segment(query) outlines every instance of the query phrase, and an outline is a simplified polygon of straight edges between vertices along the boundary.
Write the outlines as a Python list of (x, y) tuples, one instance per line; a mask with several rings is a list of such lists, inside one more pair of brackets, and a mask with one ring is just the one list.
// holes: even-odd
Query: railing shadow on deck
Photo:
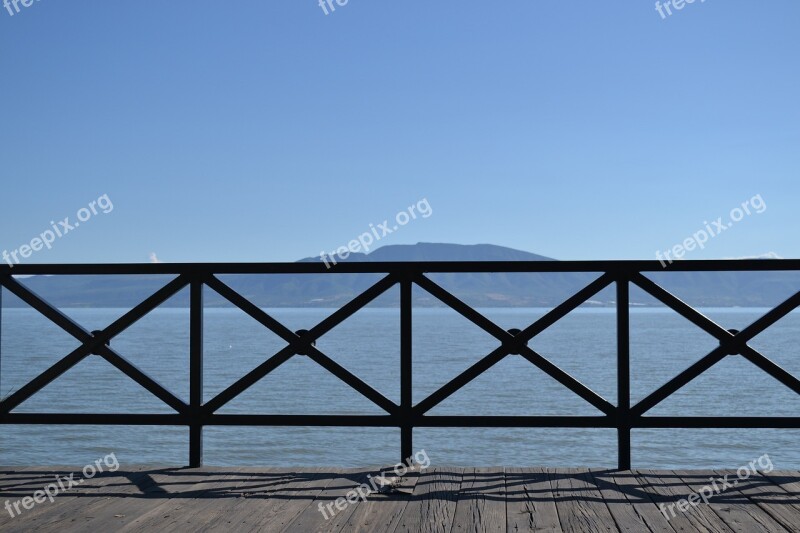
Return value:
[[(658, 471), (645, 480), (643, 474), (633, 471), (607, 470), (582, 470), (574, 472), (491, 472), (483, 473), (470, 471), (468, 476), (480, 479), (480, 487), (466, 488), (461, 484), (462, 468), (437, 467), (435, 477), (423, 471), (408, 477), (420, 476), (412, 493), (369, 494), (369, 501), (469, 500), (476, 499), (512, 502), (554, 502), (575, 500), (625, 504), (638, 503), (674, 503), (689, 496), (687, 484), (706, 484), (709, 478), (705, 473)], [(88, 484), (68, 493), (73, 498), (116, 498), (166, 500), (197, 499), (225, 499), (333, 501), (340, 497), (340, 493), (357, 487), (381, 469), (350, 469), (323, 471), (274, 470), (269, 472), (216, 470), (212, 471), (180, 468), (159, 468), (135, 471), (103, 472), (90, 481), (100, 483), (95, 488)], [(800, 473), (777, 472), (766, 475), (756, 474), (727, 491), (712, 495), (713, 504), (776, 505), (800, 505), (800, 496), (780, 487), (800, 483)], [(63, 477), (75, 472), (66, 468), (34, 471), (1, 471), (3, 498), (21, 498), (27, 496), (57, 475)], [(563, 488), (565, 480), (577, 480), (581, 486)], [(544, 487), (533, 492), (526, 486), (532, 483), (543, 483)], [(450, 488), (441, 489), (443, 478), (457, 480), (449, 484)], [(437, 490), (427, 491), (426, 485), (439, 484)], [(138, 492), (123, 489), (134, 484)]]

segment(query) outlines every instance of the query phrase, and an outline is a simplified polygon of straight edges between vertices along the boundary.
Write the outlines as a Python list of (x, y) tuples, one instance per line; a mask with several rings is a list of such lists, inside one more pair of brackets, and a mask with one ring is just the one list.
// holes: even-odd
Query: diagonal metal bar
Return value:
[[(506, 345), (514, 345), (515, 337), (446, 290), (427, 277), (421, 275), (416, 277), (414, 281), (421, 287), (479, 327)], [(519, 348), (522, 355), (542, 371), (606, 414), (614, 413), (615, 407), (596, 393), (543, 357), (526, 346)], [(501, 360), (508, 352), (501, 354), (493, 352), (453, 380), (464, 379), (472, 380)], [(428, 404), (436, 399), (429, 397), (418, 405), (417, 409), (424, 413), (439, 402)], [(460, 387), (456, 387), (450, 394), (455, 393)], [(448, 392), (440, 390), (442, 394)], [(442, 400), (448, 396), (442, 396)]]
[(392, 274), (385, 277), (329, 316), (309, 331), (303, 338), (302, 342), (298, 341), (298, 336), (291, 330), (272, 317), (226, 284), (214, 276), (210, 276), (204, 281), (207, 285), (240, 309), (300, 351), (308, 349), (314, 341), (341, 323), (394, 285), (398, 281)]
[(800, 290), (798, 292), (774, 308), (745, 328), (733, 338), (737, 341), (733, 346), (740, 345), (747, 342), (777, 322), (800, 305)]
[[(635, 405), (631, 410), (632, 416), (640, 416), (684, 386), (727, 356), (731, 349), (748, 352), (746, 343), (751, 339), (772, 325), (794, 309), (800, 304), (800, 291), (752, 323), (736, 335), (731, 335), (728, 341), (724, 342), (701, 359), (689, 367)], [(766, 363), (767, 359), (759, 354), (751, 360), (757, 366), (775, 371), (781, 367), (774, 368)], [(776, 375), (769, 373), (794, 390), (792, 383), (797, 380), (792, 379), (785, 381)], [(786, 378), (792, 376), (782, 375)]]
[(631, 415), (636, 417), (642, 415), (646, 412), (697, 377), (723, 359), (727, 356), (727, 349), (721, 346), (716, 348), (663, 385), (658, 389), (637, 403), (631, 410)]
[(355, 298), (333, 313), (309, 331), (308, 339), (312, 342), (331, 330), (393, 286), (400, 280), (393, 274), (390, 274), (379, 281)]
[(91, 353), (90, 348), (86, 345), (82, 345), (66, 356), (13, 393), (0, 403), (0, 413), (6, 414), (18, 406), (78, 363)]
[(379, 392), (326, 355), (314, 347), (310, 347), (307, 356), (331, 373), (390, 414), (394, 414), (398, 411), (399, 407)]
[[(637, 272), (633, 277), (635, 283), (644, 290), (722, 342), (733, 342), (734, 335), (715, 322), (659, 286), (651, 280)], [(795, 392), (800, 394), (800, 381), (791, 374), (753, 348), (744, 344), (738, 348), (744, 357)]]
[[(204, 281), (207, 286), (212, 289), (242, 311), (290, 344), (299, 351), (307, 348), (306, 342), (301, 344), (297, 343), (297, 335), (291, 330), (246, 298), (213, 275), (207, 277)], [(309, 339), (308, 344), (314, 340)]]
[[(743, 344), (759, 333), (748, 334), (746, 341), (738, 341), (744, 337), (733, 334), (655, 283), (638, 272), (631, 277), (634, 283), (691, 322), (730, 347), (732, 344), (736, 349), (745, 348), (755, 354), (755, 358), (766, 358), (755, 350)], [(762, 331), (785, 315), (780, 313), (772, 322), (764, 326), (761, 330)], [(790, 307), (789, 312), (794, 309)]]
[(708, 317), (703, 314), (640, 273), (635, 273), (631, 275), (631, 281), (646, 292), (672, 309), (695, 325), (721, 341), (734, 337), (731, 333)]
[(190, 278), (186, 275), (180, 275), (155, 292), (100, 332), (97, 336), (100, 345), (106, 344), (112, 339), (127, 329), (185, 287), (190, 283)]
[(614, 276), (608, 272), (604, 274), (559, 305), (554, 308), (521, 332), (515, 336), (517, 343), (517, 347), (520, 348), (532, 338), (551, 326), (575, 309), (591, 297), (614, 282), (615, 280)]
[(287, 346), (256, 367), (203, 405), (204, 411), (208, 414), (213, 413), (229, 402), (244, 391), (253, 385), (276, 368), (290, 359), (296, 352), (292, 346)]
[(106, 346), (99, 349), (100, 356), (133, 380), (179, 413), (185, 415), (188, 411), (188, 405), (184, 402), (175, 396), (164, 387), (156, 381), (109, 347)]
[(527, 346), (521, 348), (522, 356), (530, 362), (574, 393), (607, 415), (613, 415), (617, 411), (616, 407), (569, 374)]
[(800, 395), (800, 381), (795, 377), (771, 360), (758, 352), (749, 346), (745, 346), (741, 353), (741, 355), (787, 387), (796, 393)]
[(300, 337), (214, 276), (209, 276), (206, 280), (207, 285), (247, 314), (278, 335), (290, 344), (218, 394), (203, 406), (208, 414), (213, 413), (300, 351), (308, 352), (312, 359), (383, 409), (393, 413), (398, 407), (374, 389), (311, 345), (316, 340), (393, 286), (397, 281), (393, 274), (384, 278), (318, 324), (307, 333)]
[(449, 382), (420, 402), (413, 409), (414, 415), (417, 416), (424, 414), (483, 373), (508, 355), (511, 348), (507, 345), (502, 345), (465, 370)]
[[(500, 361), (513, 350), (523, 352), (526, 347), (525, 342), (565, 316), (586, 300), (613, 282), (613, 277), (605, 273), (564, 302), (547, 313), (522, 332), (514, 336), (504, 331), (496, 337), (504, 343), (423, 400), (414, 409), (414, 414), (418, 416), (427, 412)], [(543, 364), (541, 359), (534, 358), (534, 364), (584, 399), (593, 398), (590, 402), (604, 412), (608, 409), (614, 410), (613, 406), (576, 380), (564, 379), (568, 375), (550, 363)], [(450, 294), (447, 299), (459, 306), (460, 310), (467, 313), (477, 320), (483, 322), (479, 313), (473, 310), (467, 311), (468, 306)], [(423, 288), (434, 288), (434, 283), (429, 280)], [(439, 286), (436, 291), (440, 293), (447, 292)], [(494, 330), (499, 326), (484, 324)]]
[(6, 287), (7, 289), (45, 317), (68, 333), (82, 342), (87, 340), (92, 334), (35, 293), (30, 289), (21, 284), (8, 274), (7, 276), (0, 277), (0, 284)]
[[(87, 345), (82, 345), (21, 388), (0, 404), (0, 413), (7, 414), (57, 378), (86, 357), (91, 353)], [(184, 413), (187, 405), (162, 386), (108, 347), (100, 348), (101, 355), (110, 363), (179, 413)]]
[(412, 278), (415, 283), (433, 296), (441, 301), (479, 327), (502, 342), (507, 342), (515, 337), (510, 334), (504, 329), (493, 322), (469, 305), (464, 302), (448, 291), (424, 275), (420, 274)]
[(9, 276), (5, 279), (0, 279), (0, 284), (4, 285), (17, 296), (65, 331), (83, 343), (89, 343), (92, 350), (107, 343), (172, 296), (188, 284), (189, 280), (184, 274), (176, 278), (137, 305), (95, 336), (28, 288), (22, 285)]
[[(94, 336), (78, 324), (26, 287), (13, 280), (9, 275), (0, 282), (21, 299), (84, 344), (36, 377), (0, 404), (0, 412), (8, 412), (18, 406), (44, 387), (56, 379), (91, 353), (108, 343), (113, 338), (162, 303), (189, 282), (183, 275), (172, 281), (115, 321), (103, 331)], [(158, 390), (157, 396), (161, 399), (168, 398), (167, 404), (174, 408), (178, 405), (185, 406), (179, 399), (158, 384), (153, 382), (156, 386), (152, 390), (146, 386), (151, 392)]]

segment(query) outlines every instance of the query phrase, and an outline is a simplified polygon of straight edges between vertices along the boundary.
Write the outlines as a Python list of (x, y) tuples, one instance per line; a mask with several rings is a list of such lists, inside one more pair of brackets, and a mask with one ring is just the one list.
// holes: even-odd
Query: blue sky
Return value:
[(694, 259), (774, 254), (800, 257), (796, 216), (800, 190), (800, 32), (800, 4), (794, 0), (700, 0), (662, 20), (652, 2), (402, 1), (351, 0), (326, 16), (315, 0), (170, 1), (160, 2), (40, 0), (12, 15), (0, 9), (0, 249), (14, 250), (106, 193), (114, 211), (98, 214), (25, 262), (147, 262), (152, 251), (163, 261), (289, 261), (335, 249), (425, 197), (434, 211), (382, 239), (381, 245), (424, 242), (495, 243), (563, 259), (651, 259), (758, 194), (768, 208), (751, 215), (685, 257)]

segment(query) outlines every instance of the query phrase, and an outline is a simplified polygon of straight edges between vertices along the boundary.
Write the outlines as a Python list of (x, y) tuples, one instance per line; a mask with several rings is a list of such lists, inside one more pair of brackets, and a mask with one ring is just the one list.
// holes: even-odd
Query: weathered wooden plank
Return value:
[(315, 468), (288, 472), (285, 478), (268, 481), (262, 479), (261, 483), (249, 484), (241, 489), (242, 497), (237, 498), (228, 508), (221, 509), (216, 517), (209, 520), (205, 525), (198, 527), (195, 531), (249, 531), (268, 530), (270, 524), (278, 524), (282, 528), (281, 522), (285, 523), (291, 520), (312, 501), (332, 479), (328, 469)]
[(625, 496), (619, 489), (610, 477), (602, 477), (602, 471), (594, 472), (589, 471), (589, 481), (593, 483), (605, 503), (608, 510), (611, 515), (618, 530), (623, 531), (650, 531), (649, 527), (645, 523), (636, 512)]
[(793, 471), (773, 471), (768, 473), (764, 472), (761, 474), (766, 477), (777, 487), (783, 490), (794, 497), (800, 496), (800, 473)]
[(593, 483), (590, 474), (584, 469), (548, 469), (553, 489), (562, 529), (567, 531), (604, 532), (618, 530), (613, 518), (600, 492)]
[(544, 468), (525, 469), (515, 468), (505, 468), (506, 496), (507, 532), (531, 531), (561, 533), (562, 531), (548, 473)]
[[(342, 502), (339, 498), (344, 498), (361, 484), (368, 480), (368, 476), (375, 472), (361, 469), (346, 469), (332, 473), (334, 477), (316, 497), (313, 501), (309, 501), (299, 514), (281, 529), (274, 529), (268, 528), (267, 531), (323, 531), (327, 532), (339, 530), (347, 521), (358, 505), (362, 502), (357, 498)], [(335, 505), (338, 500), (339, 506)]]
[[(191, 469), (166, 469), (145, 472), (149, 479), (147, 485), (139, 492), (107, 498), (98, 498), (95, 504), (80, 513), (76, 513), (69, 518), (70, 528), (76, 531), (117, 530), (151, 513), (157, 513), (165, 527), (175, 518), (177, 512), (171, 507), (183, 505), (188, 500), (198, 497), (219, 484), (232, 475), (226, 472), (211, 472), (207, 470)], [(52, 530), (58, 530), (63, 524), (53, 524)]]
[(14, 472), (8, 471), (0, 487), (0, 496), (2, 503), (8, 507), (0, 509), (0, 531), (22, 531), (26, 528), (22, 524), (30, 524), (34, 517), (45, 513), (60, 505), (64, 505), (67, 500), (75, 498), (62, 491), (53, 503), (48, 500), (42, 503), (38, 503), (31, 509), (25, 509), (22, 503), (24, 498), (32, 496), (36, 490), (40, 490), (54, 482), (56, 473), (62, 475), (63, 471), (55, 472), (50, 469), (32, 467)]
[(27, 482), (36, 481), (36, 485), (30, 487), (35, 490), (36, 486), (39, 486), (39, 480), (56, 473), (71, 472), (79, 472), (80, 470), (74, 467), (52, 466), (37, 466), (9, 467), (0, 467), (0, 492), (12, 489), (17, 489), (24, 488)]
[[(356, 533), (378, 531), (394, 531), (397, 527), (407, 504), (411, 499), (420, 475), (420, 468), (416, 465), (408, 470), (395, 486), (395, 491), (384, 494), (373, 490), (367, 497), (367, 502), (358, 505), (347, 521), (339, 531)], [(388, 479), (395, 478), (396, 474), (388, 468), (380, 472)]]
[(254, 472), (250, 469), (228, 468), (226, 472), (220, 472), (199, 484), (191, 485), (184, 490), (178, 489), (173, 497), (163, 503), (148, 510), (136, 517), (128, 518), (117, 528), (121, 531), (139, 531), (166, 528), (172, 530), (197, 530), (216, 517), (226, 509), (231, 507), (252, 484), (262, 482), (266, 477), (277, 480), (283, 480), (287, 477), (284, 471), (272, 469), (264, 469), (260, 472)]
[[(14, 470), (7, 467), (3, 472), (3, 477), (0, 481), (0, 497), (13, 503), (22, 498), (31, 495), (37, 490), (42, 489), (49, 484), (56, 482), (56, 475), (62, 477), (71, 475), (80, 476), (80, 468), (55, 466), (40, 466), (38, 467), (25, 467)], [(29, 515), (41, 511), (43, 506), (37, 504), (33, 509), (27, 510), (20, 508), (21, 514)], [(2, 523), (3, 517), (10, 518), (8, 513), (0, 513), (0, 523)], [(70, 492), (77, 493), (77, 487), (73, 487)], [(69, 493), (61, 491), (60, 495), (65, 497)], [(12, 514), (18, 514), (12, 505)]]
[[(82, 479), (83, 475), (80, 467), (45, 466), (39, 467), (26, 468), (15, 473), (8, 472), (5, 477), (0, 483), (0, 493), (7, 497), (11, 496), (20, 497), (31, 494), (35, 491), (41, 489), (48, 484), (56, 482), (56, 475), (62, 478), (72, 475), (74, 480)], [(61, 494), (76, 494), (87, 491), (91, 491), (93, 487), (101, 486), (108, 482), (108, 477), (121, 476), (131, 472), (143, 471), (144, 466), (124, 471), (111, 472), (105, 471), (96, 475), (73, 487), (68, 491)]]
[(613, 481), (619, 488), (640, 518), (648, 527), (651, 531), (658, 532), (664, 532), (679, 531), (679, 529), (670, 524), (668, 519), (661, 513), (654, 500), (651, 494), (646, 491), (641, 487), (637, 478), (632, 470), (626, 471), (614, 471), (611, 475)]
[[(752, 474), (745, 480), (739, 481), (736, 489), (767, 513), (774, 519), (790, 531), (800, 528), (800, 508), (797, 497), (799, 493), (791, 495), (771, 481), (768, 477), (760, 474)], [(717, 477), (723, 476), (727, 472), (715, 471)]]
[[(734, 489), (738, 482), (735, 472), (727, 472), (728, 481), (735, 486), (723, 490), (718, 494), (713, 494), (709, 500), (708, 506), (732, 529), (736, 531), (771, 533), (786, 531), (783, 527), (761, 508), (749, 501), (747, 497)], [(691, 493), (698, 493), (706, 487), (713, 489), (714, 484), (723, 489), (723, 483), (716, 480), (718, 476), (711, 470), (694, 470), (690, 472), (680, 471), (675, 472), (688, 487)], [(706, 505), (701, 500), (698, 506)]]
[[(661, 515), (649, 496), (638, 488), (638, 484), (634, 487), (628, 483), (630, 472), (614, 472), (608, 470), (592, 469), (590, 473), (594, 483), (604, 500), (617, 526), (620, 531), (663, 531), (670, 532), (674, 531), (665, 517)], [(616, 473), (620, 483), (614, 478)]]
[[(146, 483), (146, 469), (141, 468), (122, 471), (110, 472), (106, 471), (91, 478), (84, 478), (80, 468), (43, 469), (40, 475), (25, 484), (23, 489), (9, 494), (17, 494), (13, 499), (31, 495), (35, 490), (39, 490), (52, 483), (56, 483), (56, 474), (63, 480), (61, 484), (66, 490), (59, 492), (52, 503), (48, 500), (38, 504), (32, 509), (24, 511), (23, 515), (16, 517), (8, 527), (3, 527), (4, 531), (14, 531), (21, 520), (25, 525), (19, 529), (23, 531), (31, 527), (44, 531), (55, 524), (62, 524), (66, 521), (72, 521), (74, 517), (95, 508), (102, 502), (134, 494)], [(69, 482), (62, 479), (71, 475), (75, 484), (70, 489)]]
[[(45, 512), (55, 505), (63, 504), (68, 497), (66, 493), (62, 493), (58, 499), (52, 504), (49, 500), (44, 504), (38, 504), (31, 509), (24, 509), (21, 504), (21, 499), (30, 496), (36, 491), (55, 481), (55, 475), (69, 475), (77, 470), (62, 467), (46, 466), (38, 466), (36, 467), (3, 467), (0, 482), (0, 497), (4, 506), (7, 501), (11, 509), (0, 509), (0, 530), (5, 531), (10, 529), (12, 524), (20, 524), (20, 522), (30, 520), (32, 516)], [(14, 508), (14, 503), (18, 503), (18, 509)]]
[(399, 533), (414, 532), (426, 533), (443, 532), (449, 532), (452, 527), (463, 477), (463, 468), (453, 467), (431, 467), (421, 473), (412, 498), (405, 507), (395, 531)]
[(505, 478), (504, 469), (500, 467), (467, 469), (464, 473), (455, 512), (452, 532), (477, 531), (483, 532), (494, 531), (506, 531)]
[(679, 477), (670, 471), (636, 470), (635, 474), (643, 491), (650, 493), (659, 510), (677, 531), (696, 531), (706, 533), (728, 533), (732, 530), (707, 506), (690, 507), (685, 511), (677, 510), (676, 503), (690, 494), (690, 490)]

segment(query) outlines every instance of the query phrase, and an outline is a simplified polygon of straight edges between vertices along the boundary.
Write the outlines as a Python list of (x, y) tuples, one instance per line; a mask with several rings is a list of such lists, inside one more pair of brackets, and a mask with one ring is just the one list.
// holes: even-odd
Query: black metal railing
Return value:
[[(412, 455), (412, 435), (414, 427), (509, 427), (614, 428), (618, 434), (618, 468), (630, 469), (630, 435), (633, 428), (800, 428), (800, 417), (644, 416), (648, 411), (727, 356), (740, 355), (799, 395), (800, 381), (746, 343), (800, 305), (799, 291), (741, 331), (725, 329), (642, 274), (665, 270), (658, 261), (549, 261), (545, 262), (441, 262), (341, 263), (330, 269), (318, 263), (91, 265), (34, 265), (0, 266), (0, 284), (82, 343), (78, 348), (0, 402), (0, 424), (186, 425), (190, 430), (189, 462), (192, 467), (202, 465), (202, 427), (214, 425), (255, 426), (333, 426), (398, 427), (401, 432), (401, 459)], [(600, 411), (597, 416), (433, 416), (427, 412), (510, 354), (518, 354)], [(720, 345), (634, 405), (630, 402), (630, 348), (629, 285), (634, 284), (718, 340)], [(612, 404), (528, 346), (528, 342), (604, 288), (614, 285), (616, 289), (617, 361), (617, 405)], [(598, 273), (599, 277), (522, 330), (504, 330), (426, 276), (431, 273), (501, 273), (573, 272)], [(499, 346), (417, 404), (412, 400), (412, 285), (417, 285), (494, 337)], [(295, 355), (307, 356), (384, 410), (384, 415), (307, 415), (219, 414), (218, 410)], [(315, 341), (396, 284), (400, 285), (400, 403), (396, 404), (315, 347)], [(384, 274), (383, 278), (309, 330), (292, 331), (218, 278), (226, 274), (343, 274), (347, 273)], [(15, 413), (14, 409), (90, 354), (99, 355), (172, 408), (175, 414), (111, 414)], [(203, 286), (210, 288), (283, 339), (287, 345), (204, 404), (203, 399)], [(190, 400), (187, 404), (112, 349), (111, 340), (186, 286), (190, 288)], [(170, 274), (176, 277), (103, 330), (89, 332), (15, 279), (14, 275), (83, 275)], [(666, 271), (800, 271), (800, 260), (676, 261)]]

